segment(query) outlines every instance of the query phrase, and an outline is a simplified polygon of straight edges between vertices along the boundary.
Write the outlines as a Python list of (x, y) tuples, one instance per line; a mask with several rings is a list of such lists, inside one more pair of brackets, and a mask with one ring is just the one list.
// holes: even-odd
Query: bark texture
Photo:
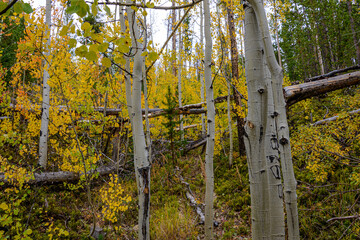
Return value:
[[(45, 170), (47, 166), (48, 144), (48, 129), (49, 119), (50, 97), (50, 87), (47, 82), (50, 76), (47, 70), (48, 66), (47, 60), (45, 63), (43, 75), (43, 99), (42, 103), (41, 124), (40, 132), (39, 151), (39, 160), (38, 164)], [(44, 34), (48, 37), (45, 48), (47, 49), (44, 54), (46, 58), (50, 55), (51, 33), (51, 0), (46, 0), (46, 17), (47, 33)]]
[(209, 0), (203, 0), (204, 12), (204, 19), (205, 47), (204, 64), (205, 82), (206, 92), (207, 114), (207, 140), (205, 160), (206, 181), (205, 204), (205, 239), (209, 240), (213, 239), (213, 219), (214, 215), (213, 204), (214, 179), (213, 168), (213, 160), (215, 140), (215, 111), (213, 87), (211, 70), (212, 62), (211, 54), (212, 52), (212, 40), (211, 36), (210, 13), (210, 6)]
[(134, 10), (128, 7), (127, 10), (132, 41), (132, 48), (135, 52), (134, 58), (133, 73), (132, 103), (132, 129), (134, 141), (134, 157), (135, 169), (137, 177), (138, 192), (139, 198), (139, 215), (138, 222), (139, 228), (138, 235), (138, 239), (145, 240), (149, 240), (150, 238), (149, 224), (150, 210), (150, 165), (147, 145), (146, 147), (145, 137), (142, 119), (141, 97), (142, 73), (143, 65), (144, 63), (141, 55), (142, 53), (142, 45), (139, 39), (139, 31)]
[[(285, 102), (282, 90), (282, 85), (283, 77), (282, 70), (276, 60), (272, 44), (264, 7), (262, 0), (249, 0), (251, 6), (246, 7), (246, 15), (253, 15), (254, 23), (245, 27), (250, 32), (257, 27), (261, 35), (262, 43), (261, 55), (266, 60), (255, 65), (252, 59), (246, 59), (247, 81), (259, 79), (251, 76), (252, 72), (256, 72), (261, 64), (264, 68), (265, 84), (263, 89), (256, 85), (254, 89), (248, 83), (249, 98), (249, 116), (253, 114), (250, 107), (253, 100), (257, 105), (262, 98), (254, 93), (258, 92), (266, 98), (266, 124), (261, 123), (260, 126), (251, 123), (252, 116), (248, 121), (249, 128), (253, 127), (253, 129), (260, 128), (260, 136), (261, 132), (265, 132), (265, 145), (256, 150), (261, 151), (265, 150), (265, 163), (266, 169), (263, 169), (264, 174), (268, 174), (268, 207), (266, 212), (270, 215), (268, 219), (270, 220), (269, 229), (265, 226), (266, 235), (262, 236), (253, 232), (255, 239), (265, 238), (270, 239), (285, 239), (285, 232), (284, 215), (282, 205), (284, 196), (287, 215), (288, 239), (299, 239), (299, 227), (297, 206), (296, 183), (293, 168), (291, 153), (288, 124), (286, 114)], [(252, 48), (253, 44), (248, 38), (245, 44), (248, 54), (260, 48)], [(279, 161), (281, 161), (281, 165), (284, 181), (284, 191), (282, 188)], [(250, 147), (248, 151), (251, 153), (251, 145), (256, 143), (249, 138), (249, 143)], [(253, 94), (252, 99), (250, 101), (250, 94)], [(263, 218), (267, 219), (266, 213)], [(258, 36), (255, 40), (261, 39)], [(271, 72), (266, 72), (268, 68)], [(261, 140), (254, 139), (256, 142)], [(264, 125), (265, 129), (261, 130)], [(259, 58), (255, 58), (259, 62)], [(264, 195), (266, 198), (266, 191)]]

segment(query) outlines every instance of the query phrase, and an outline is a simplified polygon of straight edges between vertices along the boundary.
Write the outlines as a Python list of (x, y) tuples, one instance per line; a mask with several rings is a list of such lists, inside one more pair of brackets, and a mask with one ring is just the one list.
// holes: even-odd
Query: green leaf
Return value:
[(103, 58), (101, 61), (101, 62), (103, 66), (108, 68), (111, 67), (111, 60), (108, 58)]
[(110, 9), (105, 3), (104, 8), (104, 9), (108, 16), (111, 17), (111, 14)]
[(106, 52), (107, 48), (108, 50), (109, 44), (105, 42), (105, 43), (100, 44), (98, 48), (99, 51), (102, 52)]
[(157, 60), (158, 56), (159, 55), (155, 52), (150, 52), (148, 56), (148, 58), (150, 61), (154, 61)]
[(91, 10), (93, 15), (96, 16), (98, 12), (97, 7), (97, 2), (95, 5), (95, 1), (91, 6)]
[(118, 56), (114, 58), (114, 62), (121, 65), (125, 65), (126, 63), (126, 62), (125, 58), (121, 56)]
[(148, 8), (153, 8), (155, 6), (153, 2), (147, 2), (146, 5)]
[(91, 46), (90, 44), (89, 51), (92, 51), (96, 53), (100, 51), (98, 49), (99, 45), (97, 44), (92, 44)]
[(84, 7), (82, 6), (78, 8), (80, 9), (76, 12), (78, 16), (82, 18), (86, 16), (87, 12), (87, 9)]
[(90, 28), (91, 28), (91, 26), (89, 22), (85, 22), (81, 25), (81, 29), (85, 31), (86, 30)]
[(68, 26), (64, 26), (61, 30), (59, 34), (60, 36), (64, 36), (67, 35), (68, 29), (69, 27)]
[(85, 57), (88, 51), (87, 47), (84, 45), (81, 46), (77, 48), (76, 47), (75, 54), (80, 57)]
[(78, 5), (72, 5), (66, 9), (66, 13), (70, 15), (78, 12), (80, 8)]
[(14, 7), (14, 11), (19, 14), (20, 14), (24, 11), (23, 10), (21, 2), (16, 2), (18, 3), (15, 3)]
[(30, 4), (28, 3), (23, 3), (22, 6), (24, 12), (28, 14), (32, 13), (33, 11), (33, 10)]
[(28, 235), (32, 234), (32, 230), (31, 229), (27, 229), (26, 231), (25, 229), (24, 235)]
[(92, 51), (90, 51), (85, 55), (86, 59), (87, 59), (91, 61), (97, 61), (98, 59), (96, 52)]

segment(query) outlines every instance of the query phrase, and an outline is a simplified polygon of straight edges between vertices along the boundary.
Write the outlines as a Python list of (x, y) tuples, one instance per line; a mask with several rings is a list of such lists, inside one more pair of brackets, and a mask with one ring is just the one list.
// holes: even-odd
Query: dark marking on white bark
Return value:
[(279, 185), (278, 186), (278, 192), (279, 198), (283, 198), (283, 191), (282, 184), (281, 184)]
[(263, 126), (260, 126), (260, 133), (259, 142), (261, 142), (264, 131), (262, 130), (264, 129)]
[(262, 94), (266, 91), (262, 88), (261, 88), (257, 90), (259, 91), (258, 92), (261, 94)]
[(271, 144), (271, 148), (274, 150), (277, 150), (279, 146), (278, 143), (278, 141), (276, 137), (272, 137), (270, 140)]
[(281, 145), (285, 145), (289, 143), (289, 140), (288, 139), (283, 137), (284, 138), (281, 138), (279, 142)]
[(270, 169), (273, 174), (273, 176), (277, 179), (281, 179), (280, 173), (280, 169), (278, 165), (273, 165), (275, 166), (271, 166)]
[(278, 161), (279, 160), (278, 156), (274, 155), (269, 155), (271, 156), (267, 156), (267, 159), (271, 162), (269, 163), (274, 163), (274, 161)]
[(147, 223), (146, 219), (148, 219), (149, 210), (150, 200), (150, 181), (149, 177), (150, 171), (150, 166), (147, 167), (139, 168), (138, 171), (142, 178), (143, 182), (143, 190), (142, 190), (144, 194), (144, 203), (143, 216), (143, 220), (144, 220), (141, 227), (144, 240), (148, 239), (147, 238), (148, 229), (147, 228)]

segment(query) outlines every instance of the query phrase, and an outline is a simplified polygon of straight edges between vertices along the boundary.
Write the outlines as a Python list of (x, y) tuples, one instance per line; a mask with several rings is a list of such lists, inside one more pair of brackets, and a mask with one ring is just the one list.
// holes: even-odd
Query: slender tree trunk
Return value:
[(214, 215), (213, 204), (214, 179), (213, 170), (213, 160), (215, 140), (215, 113), (214, 98), (211, 68), (212, 64), (212, 57), (211, 59), (212, 47), (211, 29), (210, 20), (210, 7), (209, 0), (203, 0), (205, 24), (204, 25), (205, 40), (206, 44), (205, 47), (204, 64), (205, 82), (206, 92), (207, 114), (207, 140), (205, 161), (206, 181), (205, 206), (205, 238), (208, 240), (213, 239), (213, 219)]
[[(201, 3), (200, 6), (200, 38), (201, 56), (203, 53), (203, 44), (204, 46), (203, 39), (204, 38), (203, 35), (204, 29), (203, 25), (204, 21), (203, 16), (203, 8)], [(200, 68), (200, 73), (201, 91), (201, 101), (204, 102), (205, 100), (205, 84), (204, 79), (203, 72)], [(202, 136), (203, 137), (207, 136), (206, 135), (205, 115), (206, 114), (203, 114), (205, 113), (201, 114)], [(204, 69), (203, 67), (202, 69)]]
[[(179, 107), (182, 107), (182, 52), (183, 48), (182, 35), (182, 29), (180, 25), (179, 30), (179, 41), (178, 60), (178, 99)], [(184, 115), (180, 114), (180, 126), (181, 136), (181, 140), (184, 140), (183, 123), (183, 116)], [(181, 15), (179, 11), (179, 22), (181, 19)], [(186, 71), (186, 68), (185, 69)]]
[[(146, 143), (148, 147), (148, 150), (149, 162), (152, 162), (152, 150), (151, 143), (150, 126), (148, 114), (149, 114), (148, 94), (147, 87), (147, 81), (146, 62), (146, 56), (144, 56), (143, 59), (143, 76), (142, 81), (144, 88), (144, 94), (145, 110), (145, 114), (146, 134)], [(148, 35), (147, 26), (146, 15), (144, 15), (143, 18), (145, 28), (144, 31), (144, 50), (145, 52), (147, 47), (148, 41)], [(144, 6), (145, 4), (145, 0), (143, 2)]]
[(228, 114), (229, 138), (230, 145), (229, 154), (229, 165), (231, 168), (233, 161), (233, 137), (232, 128), (231, 111), (231, 86), (229, 82), (227, 82), (228, 90), (227, 106)]
[[(231, 54), (232, 74), (232, 78), (230, 78), (236, 80), (234, 81), (239, 81), (238, 60), (238, 53), (234, 21), (234, 16), (233, 12), (231, 8), (232, 7), (232, 3), (230, 0), (229, 6), (226, 7), (228, 20), (228, 26), (230, 38), (231, 48)], [(238, 150), (240, 155), (244, 155), (245, 154), (244, 133), (245, 135), (244, 124), (244, 119), (239, 116), (240, 113), (236, 111), (237, 127), (238, 135), (238, 139), (239, 145)], [(236, 89), (234, 85), (233, 87), (233, 94), (235, 98), (235, 104), (241, 108), (242, 108), (241, 98), (240, 95)]]
[(141, 97), (141, 93), (143, 61), (141, 54), (142, 54), (142, 45), (139, 39), (139, 31), (135, 13), (131, 7), (127, 7), (128, 19), (129, 19), (130, 33), (132, 40), (132, 49), (136, 52), (134, 57), (133, 76), (132, 108), (132, 127), (134, 142), (134, 154), (135, 170), (138, 177), (139, 210), (139, 217), (138, 222), (139, 228), (138, 235), (138, 239), (145, 240), (149, 240), (150, 238), (149, 224), (150, 210), (150, 165), (143, 126), (142, 118)]
[(275, 27), (276, 41), (278, 53), (278, 62), (281, 68), (282, 68), (281, 52), (280, 49), (279, 41), (278, 26), (277, 12), (276, 7), (276, 0), (273, 1), (274, 5), (274, 13)]
[(357, 64), (360, 64), (360, 43), (358, 42), (357, 35), (355, 29), (355, 24), (354, 20), (352, 16), (352, 4), (351, 0), (347, 0), (347, 6), (350, 19), (351, 30), (352, 32), (354, 45), (356, 50), (356, 54)]
[(318, 59), (321, 71), (321, 75), (325, 74), (324, 64), (323, 63), (323, 59), (321, 51), (319, 44), (318, 37), (318, 35), (315, 35), (316, 43), (316, 52), (317, 50)]
[[(172, 38), (172, 68), (173, 74), (175, 77), (177, 72), (176, 63), (176, 34), (174, 34)], [(176, 24), (176, 12), (174, 8), (172, 11), (172, 31), (174, 31)], [(175, 6), (175, 0), (172, 0), (172, 6)]]
[[(47, 70), (48, 64), (45, 60), (45, 63), (43, 75), (43, 100), (42, 104), (41, 125), (40, 133), (39, 150), (39, 160), (38, 164), (44, 169), (48, 168), (47, 167), (48, 142), (48, 130), (49, 118), (50, 96), (50, 87), (48, 84), (49, 74)], [(49, 37), (45, 46), (46, 50), (44, 54), (47, 58), (50, 54), (51, 36), (51, 0), (46, 0), (46, 19), (47, 31), (44, 35)]]
[[(274, 145), (276, 143), (276, 150), (278, 150), (280, 154), (281, 166), (284, 179), (284, 189), (283, 194), (279, 188), (276, 197), (274, 194), (273, 198), (279, 198), (275, 201), (281, 201), (284, 194), (287, 216), (287, 220), (288, 238), (296, 240), (300, 239), (297, 203), (296, 186), (296, 182), (293, 167), (290, 142), (289, 131), (287, 120), (285, 104), (282, 87), (283, 79), (283, 74), (282, 70), (276, 61), (275, 55), (273, 49), (264, 7), (261, 0), (250, 0), (250, 2), (254, 8), (260, 31), (261, 31), (262, 35), (266, 59), (271, 75), (271, 82), (274, 105), (274, 111), (269, 113), (276, 123), (276, 138), (272, 137)], [(283, 213), (281, 208), (277, 211), (272, 212), (277, 215), (271, 216), (278, 220), (278, 224), (272, 222), (271, 229), (272, 236), (277, 236), (281, 237), (285, 232), (283, 224), (280, 220), (283, 219)], [(272, 174), (275, 178), (280, 177), (280, 170), (278, 169), (270, 168)], [(271, 154), (267, 156), (267, 162), (271, 162), (273, 160)], [(270, 199), (272, 205), (274, 202), (271, 196)], [(281, 183), (278, 186), (280, 189)]]

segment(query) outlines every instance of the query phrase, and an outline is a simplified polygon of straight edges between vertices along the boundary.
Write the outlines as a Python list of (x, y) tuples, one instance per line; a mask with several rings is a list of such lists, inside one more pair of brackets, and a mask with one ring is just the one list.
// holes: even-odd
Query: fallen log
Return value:
[[(189, 201), (190, 201), (190, 205), (195, 208), (195, 210), (200, 219), (199, 224), (202, 225), (204, 224), (205, 220), (205, 216), (200, 206), (200, 204), (198, 204), (191, 190), (190, 185), (190, 184), (184, 181), (183, 177), (179, 174), (179, 178), (182, 184), (183, 184), (187, 187), (186, 196)], [(215, 227), (218, 227), (220, 223), (215, 220), (213, 222), (213, 223)], [(177, 170), (179, 170), (178, 168)]]
[(206, 138), (203, 138), (199, 139), (195, 141), (190, 143), (184, 148), (183, 153), (184, 154), (188, 153), (190, 151), (206, 144), (207, 140)]
[(343, 69), (335, 70), (325, 74), (309, 78), (305, 79), (304, 83), (305, 82), (309, 82), (318, 80), (326, 78), (335, 76), (337, 74), (347, 72), (347, 71), (360, 69), (360, 65), (357, 65), (349, 67)]
[(336, 90), (355, 85), (360, 84), (360, 71), (356, 71), (358, 72), (354, 72), (324, 79), (316, 81), (301, 84), (285, 87), (283, 90), (286, 103), (288, 107), (302, 100)]
[[(40, 184), (50, 184), (62, 182), (72, 181), (79, 180), (82, 175), (84, 175), (84, 173), (77, 173), (65, 171), (60, 171), (56, 172), (50, 172), (34, 173), (30, 180), (24, 183), (31, 185)], [(99, 174), (100, 176), (107, 175), (114, 172), (118, 169), (120, 169), (115, 166), (102, 166), (88, 172), (89, 175), (95, 174)], [(4, 184), (7, 185), (16, 185), (12, 179), (8, 179), (6, 178), (4, 173), (0, 173), (0, 182), (6, 183)]]
[[(326, 119), (320, 120), (312, 124), (312, 126), (316, 126), (325, 124), (329, 122), (334, 121), (340, 117), (338, 116), (334, 116)], [(349, 114), (351, 115), (358, 114), (360, 113), (360, 109), (358, 109), (356, 110), (350, 111)]]

